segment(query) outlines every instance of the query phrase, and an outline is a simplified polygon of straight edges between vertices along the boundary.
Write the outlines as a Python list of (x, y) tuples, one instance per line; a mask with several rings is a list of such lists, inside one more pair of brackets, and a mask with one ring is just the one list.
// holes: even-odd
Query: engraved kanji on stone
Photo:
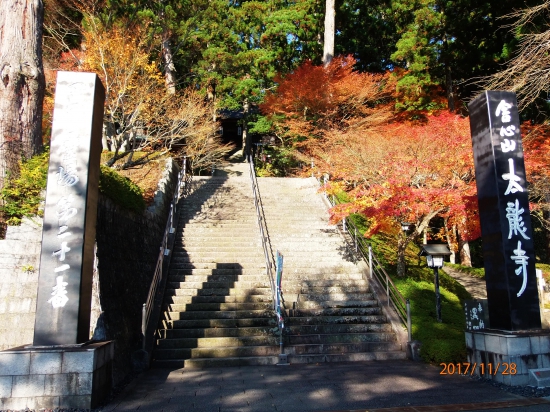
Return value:
[(525, 210), (520, 207), (518, 198), (513, 202), (508, 202), (506, 210), (506, 218), (508, 219), (509, 227), (509, 232), (508, 239), (511, 239), (513, 235), (517, 236), (519, 234), (525, 239), (530, 239), (526, 234), (527, 229), (523, 220), (522, 215)]
[(48, 301), (48, 303), (51, 303), (54, 308), (64, 307), (68, 301), (66, 286), (69, 284), (63, 281), (63, 276), (56, 276), (56, 286), (53, 287), (53, 292), (51, 293), (52, 297)]
[(518, 192), (523, 192), (523, 187), (518, 183), (522, 179), (515, 174), (515, 169), (513, 159), (508, 159), (509, 167), (510, 172), (502, 175), (503, 179), (509, 181), (507, 189), (504, 194), (505, 195)]

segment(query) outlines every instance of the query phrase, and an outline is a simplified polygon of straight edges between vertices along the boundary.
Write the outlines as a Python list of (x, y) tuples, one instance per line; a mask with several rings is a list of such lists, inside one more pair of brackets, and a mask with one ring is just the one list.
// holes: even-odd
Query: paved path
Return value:
[(550, 401), (542, 398), (524, 398), (504, 391), (489, 384), (463, 376), (453, 375), (440, 375), (441, 368), (411, 361), (368, 362), (311, 364), (283, 366), (257, 366), (187, 370), (153, 369), (139, 376), (116, 398), (99, 410), (103, 412), (135, 411), (148, 412), (203, 411), (216, 412), (315, 411), (319, 412), (340, 411), (432, 411), (483, 410), (492, 409), (514, 411), (541, 412), (550, 410)]
[(442, 270), (455, 279), (466, 288), (467, 291), (471, 294), (474, 299), (487, 299), (486, 283), (484, 279), (480, 279), (465, 273), (463, 273), (448, 266), (444, 266)]
[(249, 176), (249, 164), (243, 159), (240, 148), (239, 150), (234, 150), (227, 160), (222, 163), (223, 164), (218, 165), (214, 173), (214, 176), (229, 176), (234, 177), (238, 176), (247, 177)]

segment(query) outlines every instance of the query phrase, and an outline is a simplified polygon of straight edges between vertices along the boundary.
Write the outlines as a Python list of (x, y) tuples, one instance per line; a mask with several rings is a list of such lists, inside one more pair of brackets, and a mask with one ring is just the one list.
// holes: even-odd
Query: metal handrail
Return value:
[(172, 201), (170, 205), (170, 210), (162, 240), (153, 278), (151, 283), (146, 301), (143, 305), (142, 310), (142, 325), (143, 349), (146, 350), (146, 334), (154, 304), (157, 289), (163, 277), (163, 270), (164, 258), (170, 254), (169, 244), (169, 236), (175, 232), (174, 222), (176, 214), (176, 209), (178, 201), (189, 193), (192, 176), (192, 172), (186, 155), (183, 159), (182, 169), (178, 175), (177, 184)]
[[(410, 309), (410, 300), (404, 298), (374, 254), (372, 248), (368, 242), (360, 233), (361, 233), (353, 222), (348, 221), (344, 218), (342, 221), (342, 230), (350, 236), (353, 242), (353, 247), (356, 253), (368, 263), (369, 267), (369, 277), (376, 280), (379, 285), (385, 290), (388, 302), (388, 306), (393, 306), (403, 325), (406, 327), (408, 335), (408, 341), (412, 340), (411, 314)], [(335, 196), (329, 196), (325, 193), (323, 193), (328, 203), (333, 207), (337, 204)]]
[(276, 310), (275, 304), (276, 300), (276, 289), (275, 280), (273, 274), (273, 268), (275, 260), (267, 227), (263, 206), (259, 192), (257, 177), (254, 168), (254, 160), (252, 155), (248, 155), (248, 159), (250, 172), (250, 176), (258, 223), (259, 227), (266, 266), (266, 270), (269, 280), (272, 294), (273, 308)]

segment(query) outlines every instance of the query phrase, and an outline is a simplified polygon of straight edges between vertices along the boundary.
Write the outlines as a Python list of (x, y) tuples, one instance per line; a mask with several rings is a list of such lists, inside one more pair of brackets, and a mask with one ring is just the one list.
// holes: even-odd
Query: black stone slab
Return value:
[(489, 313), (491, 328), (506, 330), (524, 330), (540, 328), (541, 324), (535, 269), (535, 259), (532, 228), (530, 219), (527, 187), (516, 97), (514, 93), (501, 91), (486, 91), (468, 104), (474, 157), (480, 216)]
[(34, 338), (34, 346), (77, 344), (89, 341), (89, 330), (95, 234), (104, 101), (105, 97), (104, 88), (96, 74), (77, 72), (58, 72), (55, 99), (42, 243)]

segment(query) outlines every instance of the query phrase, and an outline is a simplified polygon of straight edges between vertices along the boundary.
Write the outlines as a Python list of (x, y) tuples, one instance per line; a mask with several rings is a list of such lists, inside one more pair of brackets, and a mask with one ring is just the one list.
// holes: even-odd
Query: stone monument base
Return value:
[(0, 410), (41, 409), (69, 408), (90, 409), (97, 407), (109, 395), (112, 384), (112, 368), (114, 353), (114, 341), (106, 342), (90, 342), (85, 344), (42, 347), (27, 345), (0, 352)]
[[(512, 386), (525, 386), (529, 384), (529, 370), (534, 369), (550, 368), (550, 330), (533, 330), (512, 332), (488, 329), (479, 331), (466, 331), (465, 336), (470, 368), (467, 374), (479, 376)], [(464, 373), (464, 365), (461, 372)]]

